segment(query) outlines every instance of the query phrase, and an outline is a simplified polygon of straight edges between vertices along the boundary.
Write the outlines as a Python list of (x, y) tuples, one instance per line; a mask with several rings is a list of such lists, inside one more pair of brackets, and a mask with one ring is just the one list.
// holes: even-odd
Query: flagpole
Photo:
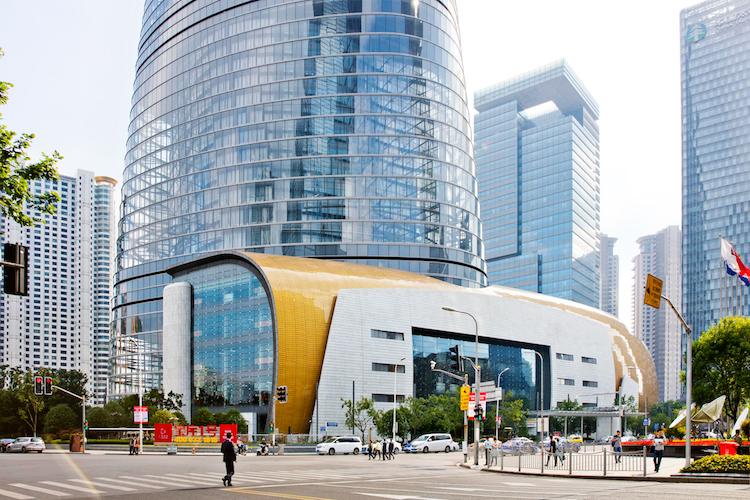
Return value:
[(719, 285), (720, 293), (720, 308), (719, 319), (723, 318), (724, 300), (723, 279), (726, 272), (724, 268), (724, 263), (722, 255), (722, 249), (721, 251), (722, 242), (721, 233), (719, 233), (720, 239), (720, 277), (719, 275), (720, 281), (720, 287)]

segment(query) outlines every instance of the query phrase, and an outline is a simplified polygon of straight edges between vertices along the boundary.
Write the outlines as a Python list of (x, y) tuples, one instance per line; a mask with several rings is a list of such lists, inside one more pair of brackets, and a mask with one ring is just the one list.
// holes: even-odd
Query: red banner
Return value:
[(224, 440), (228, 431), (232, 433), (232, 442), (237, 443), (237, 424), (228, 424), (201, 426), (174, 426), (170, 424), (155, 424), (155, 443), (219, 443)]

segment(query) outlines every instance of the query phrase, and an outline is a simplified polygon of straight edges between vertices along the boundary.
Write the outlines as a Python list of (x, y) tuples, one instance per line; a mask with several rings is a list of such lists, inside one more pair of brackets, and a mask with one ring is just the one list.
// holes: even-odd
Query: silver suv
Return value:
[(20, 437), (5, 447), (7, 452), (19, 452), (26, 453), (30, 451), (35, 451), (41, 454), (45, 449), (45, 444), (41, 437)]

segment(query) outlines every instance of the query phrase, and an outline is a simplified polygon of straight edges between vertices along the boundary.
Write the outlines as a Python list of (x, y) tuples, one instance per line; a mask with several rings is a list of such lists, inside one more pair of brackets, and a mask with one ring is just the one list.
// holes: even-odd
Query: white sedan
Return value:
[(6, 452), (19, 452), (26, 453), (30, 451), (35, 451), (41, 454), (45, 449), (45, 443), (40, 437), (20, 437), (6, 447)]

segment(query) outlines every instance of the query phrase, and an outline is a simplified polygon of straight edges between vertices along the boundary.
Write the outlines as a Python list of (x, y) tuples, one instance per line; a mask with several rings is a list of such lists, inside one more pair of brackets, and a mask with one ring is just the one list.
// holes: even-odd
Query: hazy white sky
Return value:
[[(695, 0), (634, 0), (626, 3), (597, 0), (458, 0), (466, 76), (470, 101), (475, 91), (562, 58), (566, 59), (599, 104), (601, 144), (601, 231), (619, 239), (614, 250), (620, 257), (620, 319), (631, 327), (632, 258), (639, 252), (635, 240), (671, 225), (681, 225), (681, 148), (679, 10), (699, 2)], [(0, 108), (4, 122), (12, 131), (36, 133), (31, 158), (57, 150), (65, 157), (58, 167), (62, 174), (72, 175), (78, 167), (122, 180), (129, 111), (143, 0), (0, 0), (0, 46), (6, 54), (0, 61), (0, 80), (13, 83), (9, 104)]]

